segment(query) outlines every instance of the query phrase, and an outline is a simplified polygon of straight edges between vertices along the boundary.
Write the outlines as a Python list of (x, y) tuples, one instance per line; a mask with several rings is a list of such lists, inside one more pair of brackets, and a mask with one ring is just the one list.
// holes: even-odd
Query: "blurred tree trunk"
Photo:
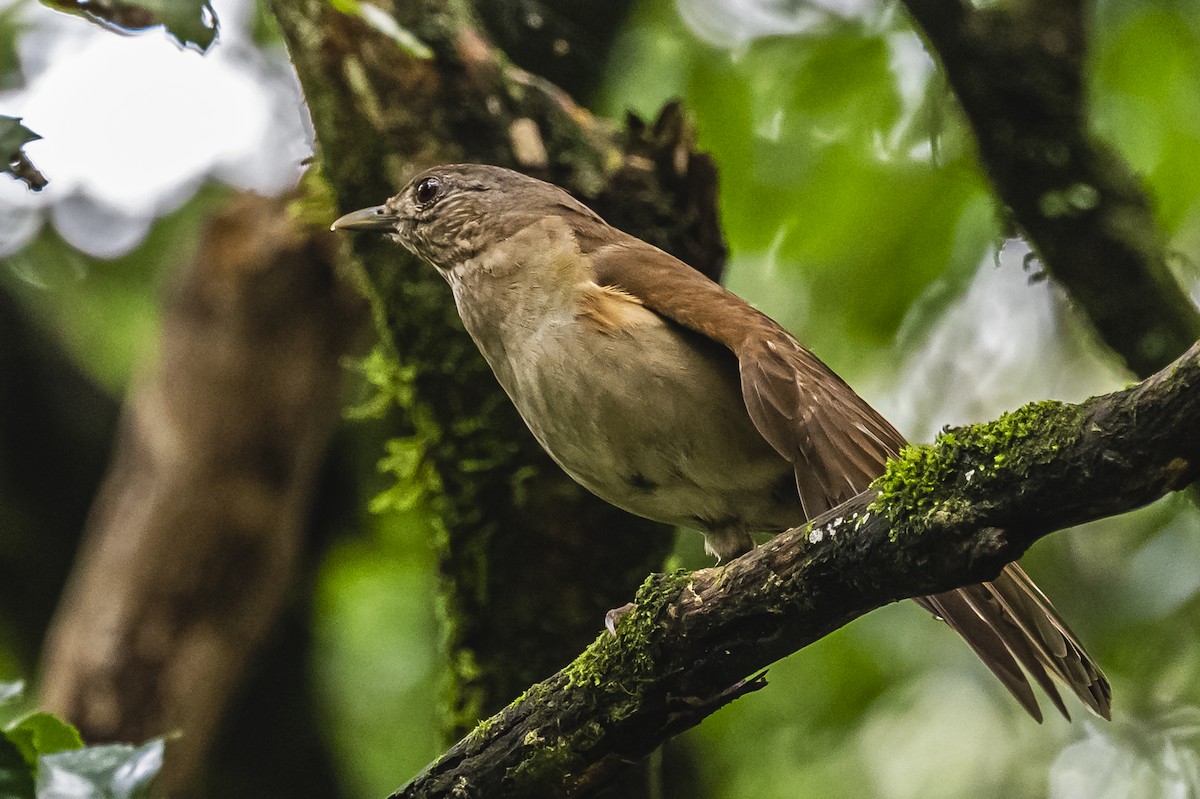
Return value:
[[(342, 357), (363, 320), (362, 302), (336, 277), (328, 233), (313, 234), (290, 217), (285, 202), (245, 196), (209, 221), (198, 251), (167, 299), (158, 358), (134, 380), (121, 422), (115, 457), (89, 517), (84, 543), (45, 646), (41, 703), (75, 723), (88, 741), (135, 741), (180, 730), (185, 734), (170, 742), (159, 789), (172, 796), (192, 790), (223, 713), (291, 595), (319, 468), (339, 411)], [(321, 760), (310, 748), (296, 746), (291, 769), (305, 793), (329, 788), (311, 768)]]

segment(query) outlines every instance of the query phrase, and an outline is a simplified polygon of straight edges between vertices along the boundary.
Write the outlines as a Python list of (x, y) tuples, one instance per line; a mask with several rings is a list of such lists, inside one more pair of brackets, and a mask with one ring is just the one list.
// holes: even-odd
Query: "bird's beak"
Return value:
[(397, 216), (385, 206), (381, 205), (355, 211), (342, 216), (332, 223), (330, 230), (361, 230), (394, 231)]

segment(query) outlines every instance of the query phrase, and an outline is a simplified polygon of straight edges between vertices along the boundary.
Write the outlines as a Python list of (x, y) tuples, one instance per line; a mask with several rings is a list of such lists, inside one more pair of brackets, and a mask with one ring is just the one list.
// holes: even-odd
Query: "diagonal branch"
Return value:
[(1089, 317), (1100, 336), (1138, 376), (1145, 376), (1162, 367), (1200, 336), (1200, 315), (1175, 279), (1167, 263), (1167, 247), (1153, 219), (1150, 202), (1137, 176), (1117, 153), (1093, 137), (1088, 129), (1084, 68), (1088, 44), (1082, 3), (1077, 0), (999, 3), (976, 9), (961, 0), (904, 0), (938, 58), (975, 134), (981, 159), (997, 191), (1036, 248), (1048, 273), (1061, 284)]
[(1186, 485), (1200, 474), (1200, 346), (1198, 342), (1178, 361), (1136, 386), (1075, 405), (1053, 402), (1032, 404), (990, 423), (946, 431), (933, 446), (909, 447), (868, 491), (806, 527), (790, 531), (725, 567), (652, 576), (637, 593), (636, 608), (623, 618), (615, 637), (603, 634), (571, 664), (482, 724), (391, 798), (585, 796), (666, 740), (744, 693), (763, 686), (762, 676), (744, 679), (868, 611), (899, 599), (936, 593), (992, 578), (1039, 538), (1055, 530), (1136, 508)]

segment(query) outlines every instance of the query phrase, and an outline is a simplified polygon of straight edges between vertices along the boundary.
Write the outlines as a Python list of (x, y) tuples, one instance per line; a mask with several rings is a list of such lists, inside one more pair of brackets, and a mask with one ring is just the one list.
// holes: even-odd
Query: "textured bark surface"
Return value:
[(1179, 361), (1136, 387), (1075, 405), (1044, 403), (1028, 406), (991, 423), (947, 431), (933, 447), (909, 447), (870, 490), (805, 527), (790, 531), (723, 567), (651, 577), (638, 592), (635, 608), (621, 620), (616, 636), (602, 635), (570, 665), (481, 725), (392, 798), (586, 796), (666, 740), (741, 695), (764, 685), (763, 668), (882, 604), (991, 579), (1036, 540), (1056, 529), (1132, 509), (1188, 484), (1200, 471), (1200, 347), (1198, 343)]
[(481, 19), (498, 46), (520, 67), (548, 78), (575, 98), (584, 100), (598, 88), (604, 78), (609, 49), (623, 22), (635, 5), (634, 0), (613, 0), (603, 3), (582, 3), (577, 0), (480, 0), (477, 5)]
[(906, 7), (923, 31), (938, 58), (975, 134), (981, 159), (997, 191), (1038, 252), (1048, 274), (1065, 288), (1104, 340), (1138, 376), (1146, 376), (1168, 363), (1200, 336), (1200, 315), (1173, 275), (1167, 263), (1167, 247), (1153, 220), (1149, 199), (1138, 178), (1116, 152), (1090, 135), (1087, 118), (1084, 67), (1089, 48), (1082, 0), (1000, 3), (977, 9), (963, 0), (905, 0)]
[(184, 735), (171, 743), (158, 789), (173, 796), (191, 783), (215, 733), (217, 723), (290, 591), (319, 463), (338, 415), (342, 357), (363, 317), (362, 303), (334, 273), (330, 235), (308, 233), (288, 216), (285, 201), (245, 197), (209, 223), (196, 256), (168, 297), (158, 359), (135, 380), (122, 418), (115, 458), (92, 509), (79, 558), (47, 640), (43, 661), (42, 705), (74, 722), (87, 741), (137, 741), (182, 729)]
[[(447, 285), (428, 267), (417, 263), (391, 242), (356, 236), (352, 245), (363, 268), (363, 289), (371, 297), (400, 402), (411, 423), (408, 451), (417, 451), (416, 473), (443, 529), (439, 544), (451, 679), (448, 731), (452, 741), (531, 684), (561, 668), (599, 630), (605, 610), (622, 603), (646, 574), (660, 565), (672, 542), (669, 529), (621, 513), (574, 485), (539, 449), (461, 327)], [(560, 183), (642, 236), (716, 274), (726, 255), (716, 222), (714, 169), (709, 161), (693, 152), (689, 128), (678, 108), (669, 108), (654, 125), (633, 124), (622, 136), (542, 79), (516, 67), (487, 41), (469, 3), (426, 0), (395, 5), (393, 18), (416, 42), (405, 48), (361, 19), (318, 0), (273, 0), (272, 5), (304, 88), (317, 133), (320, 162), (338, 206), (328, 216), (381, 203), (419, 169), (441, 162), (477, 161), (514, 167)]]

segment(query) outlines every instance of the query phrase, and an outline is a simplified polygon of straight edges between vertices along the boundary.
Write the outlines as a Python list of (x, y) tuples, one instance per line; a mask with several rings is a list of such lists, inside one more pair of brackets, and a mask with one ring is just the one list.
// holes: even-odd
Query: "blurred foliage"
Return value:
[(17, 48), (18, 37), (28, 28), (21, 21), (22, 2), (15, 2), (0, 10), (0, 90), (16, 89), (22, 85), (22, 78)]
[[(851, 377), (874, 366), (872, 354), (889, 345), (911, 305), (937, 281), (962, 285), (998, 234), (996, 219), (986, 211), (987, 187), (960, 124), (940, 124), (950, 102), (940, 82), (925, 83), (932, 70), (914, 35), (898, 20), (884, 27), (832, 18), (824, 29), (800, 35), (759, 39), (732, 53), (698, 42), (677, 20), (671, 2), (645, 3), (614, 51), (604, 110), (611, 115), (629, 106), (644, 114), (671, 96), (682, 96), (695, 116), (701, 147), (712, 151), (721, 171), (721, 211), (734, 259), (726, 282), (793, 330), (835, 368)], [(926, 90), (904, 92), (895, 64)], [(930, 139), (938, 138), (936, 166)]]
[(1163, 0), (1153, 3), (1105, 1), (1096, 4), (1091, 28), (1097, 46), (1091, 73), (1094, 129), (1128, 159), (1135, 171), (1143, 175), (1155, 198), (1158, 222), (1187, 256), (1192, 280), (1198, 276), (1195, 265), (1200, 243), (1200, 109), (1200, 6), (1193, 0)]
[[(1005, 227), (951, 96), (896, 7), (870, 9), (869, 19), (833, 18), (807, 32), (752, 40), (732, 52), (702, 42), (683, 25), (672, 0), (641, 0), (614, 43), (596, 110), (615, 117), (630, 109), (650, 118), (667, 98), (683, 97), (721, 171), (722, 211), (732, 252), (729, 285), (784, 322), (852, 382), (884, 392), (898, 384), (906, 347), (921, 347), (980, 272), (1001, 267), (996, 255)], [(1097, 796), (1100, 778), (1131, 796), (1196, 795), (1195, 708), (1200, 707), (1200, 581), (1200, 515), (1187, 498), (1173, 498), (1136, 513), (1049, 538), (1024, 560), (1113, 679), (1115, 723), (1031, 723), (956, 637), (910, 604), (876, 611), (770, 669), (770, 687), (725, 709), (687, 736), (708, 797), (876, 796), (881, 797)], [(389, 477), (373, 471), (394, 428), (377, 415), (406, 391), (405, 385), (371, 385), (371, 358), (354, 368), (363, 454), (358, 477), (364, 509), (372, 496), (377, 508), (334, 544), (320, 572), (313, 609), (317, 653), (311, 668), (347, 797), (382, 797), (437, 754), (436, 702), (440, 684), (432, 517), (419, 464), (400, 439), (383, 455)], [(1089, 6), (1094, 50), (1089, 71), (1093, 127), (1142, 173), (1185, 279), (1196, 285), (1200, 242), (1200, 0), (1101, 0)], [(202, 216), (226, 195), (210, 186), (183, 208), (156, 223), (145, 243), (120, 260), (100, 261), (74, 251), (48, 227), (24, 250), (0, 263), (0, 277), (94, 377), (116, 394), (153, 343), (159, 285), (191, 248)], [(1086, 325), (1051, 322), (1047, 352), (1029, 352), (1012, 393), (961, 404), (993, 417), (1017, 399), (1041, 399), (1038, 369), (1087, 349)], [(709, 566), (696, 533), (683, 532), (674, 562), (689, 567)], [(999, 367), (964, 351), (954, 366), (968, 372)], [(929, 394), (922, 416), (941, 418), (951, 397)], [(257, 13), (259, 41), (274, 41), (273, 25)], [(969, 395), (980, 386), (956, 383), (946, 390)], [(0, 14), (0, 37), (14, 20)]]
[(164, 744), (163, 739), (155, 739), (139, 747), (117, 744), (86, 747), (74, 727), (48, 713), (20, 713), (13, 710), (22, 704), (24, 684), (20, 682), (0, 683), (0, 717), (13, 716), (0, 730), (0, 796), (4, 799), (96, 799), (143, 799), (149, 796), (152, 782), (161, 769)]
[(344, 540), (333, 548), (324, 564), (314, 610), (317, 655), (312, 667), (328, 725), (329, 740), (349, 796), (384, 797), (438, 754), (440, 721), (437, 708), (441, 683), (435, 598), (437, 593), (429, 515), (415, 511), (407, 513), (383, 512), (368, 523), (368, 536)]
[(95, 381), (119, 395), (138, 364), (152, 353), (156, 334), (161, 282), (171, 279), (173, 265), (186, 263), (198, 239), (200, 228), (209, 213), (230, 195), (225, 187), (206, 186), (178, 210), (157, 220), (142, 243), (120, 259), (108, 260), (92, 257), (69, 246), (49, 224), (23, 249), (0, 261), (0, 281), (23, 301)]
[(23, 182), (32, 190), (37, 191), (45, 187), (47, 181), (22, 150), (25, 145), (40, 138), (38, 134), (21, 124), (21, 119), (0, 115), (0, 173), (6, 173)]
[(360, 448), (357, 479), (362, 513), (355, 528), (334, 544), (323, 562), (314, 600), (315, 652), (313, 675), (326, 720), (328, 739), (349, 796), (382, 797), (398, 786), (402, 775), (413, 774), (439, 753), (439, 692), (445, 687), (441, 679), (435, 553), (432, 543), (440, 528), (430, 505), (438, 490), (437, 476), (421, 456), (424, 448), (418, 436), (394, 437), (395, 430), (413, 428), (400, 409), (412, 408), (412, 376), (397, 367), (381, 342), (365, 357), (346, 361), (353, 379), (346, 414), (367, 446)]
[(217, 38), (218, 24), (216, 14), (207, 0), (43, 0), (45, 5), (63, 12), (83, 17), (91, 21), (119, 32), (137, 32), (160, 26), (180, 45), (205, 52)]

